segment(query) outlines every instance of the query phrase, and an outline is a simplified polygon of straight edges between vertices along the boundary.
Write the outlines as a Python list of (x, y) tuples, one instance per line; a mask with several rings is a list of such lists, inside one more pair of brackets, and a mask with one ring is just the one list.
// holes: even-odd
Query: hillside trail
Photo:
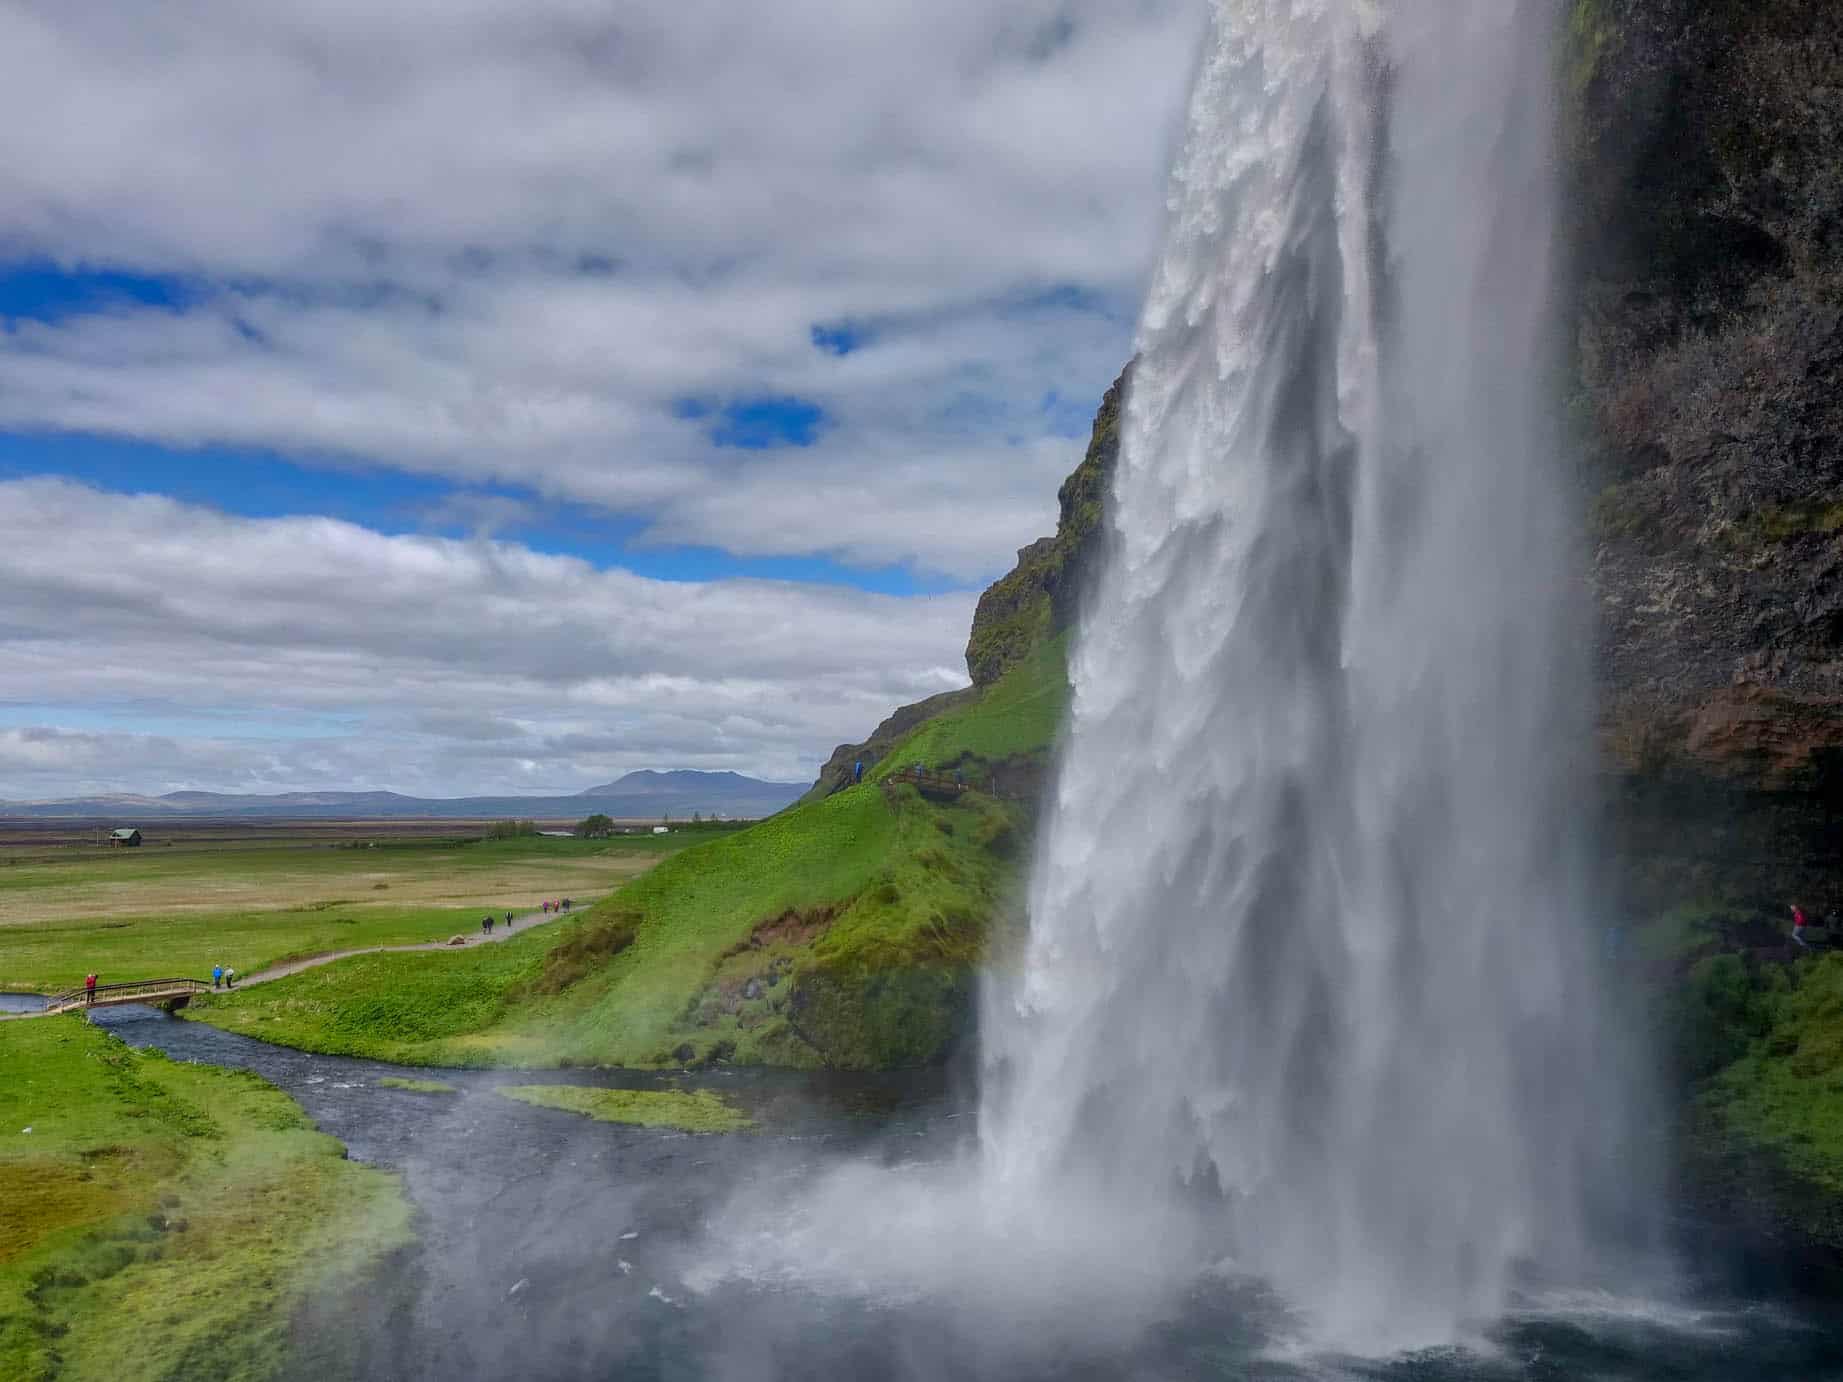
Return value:
[[(540, 911), (515, 917), (514, 927), (507, 929), (500, 923), (491, 934), (461, 935), (460, 940), (351, 948), (289, 960), (238, 979), (232, 991), (277, 980), (343, 959), (366, 954), (423, 951), (459, 951), (489, 944), (498, 944), (527, 931), (559, 920), (565, 913)], [(30, 1019), (47, 1015), (40, 1012), (0, 1013), (0, 1022)]]
[(335, 951), (282, 962), (245, 977), (239, 976), (235, 985), (236, 990), (285, 978), (301, 972), (347, 958), (366, 954), (429, 951), (457, 951), (503, 942), (530, 929), (559, 920), (565, 913), (557, 911), (547, 913), (541, 911), (516, 917), (514, 927), (508, 928), (499, 922), (492, 933), (461, 934), (459, 944), (455, 940), (394, 945), (369, 946)]

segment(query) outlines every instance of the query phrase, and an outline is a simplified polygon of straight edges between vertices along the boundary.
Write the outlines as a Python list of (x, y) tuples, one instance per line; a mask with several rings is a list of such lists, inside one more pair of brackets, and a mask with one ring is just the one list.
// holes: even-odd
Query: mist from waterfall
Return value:
[(1460, 1322), (1499, 1312), (1519, 1272), (1577, 1280), (1606, 1249), (1597, 1237), (1656, 1187), (1628, 1158), (1638, 1096), (1626, 1045), (1597, 983), (1582, 763), (1592, 739), (1554, 386), (1554, 4), (1499, 0), (1220, 0), (1172, 180), (1169, 229), (1146, 307), (1124, 420), (1109, 555), (1073, 651), (1072, 720), (1034, 871), (1026, 952), (988, 987), (980, 1176), (986, 1205), (1106, 1206), (1114, 1221), (1157, 1226), (1121, 1248), (1176, 1259), (1225, 1242), (1236, 1266), (1273, 1282), (1324, 1340), (1383, 1348), (1449, 1340)]

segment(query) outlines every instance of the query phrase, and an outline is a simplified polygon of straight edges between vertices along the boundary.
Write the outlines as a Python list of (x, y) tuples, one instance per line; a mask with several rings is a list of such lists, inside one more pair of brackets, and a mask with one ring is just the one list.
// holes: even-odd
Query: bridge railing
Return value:
[[(93, 992), (97, 1001), (107, 999), (117, 1001), (139, 996), (169, 996), (179, 993), (193, 993), (209, 991), (210, 985), (208, 981), (180, 977), (97, 985)], [(84, 1004), (90, 1001), (90, 990), (80, 987), (53, 995), (48, 1001), (47, 1007), (53, 1008)]]

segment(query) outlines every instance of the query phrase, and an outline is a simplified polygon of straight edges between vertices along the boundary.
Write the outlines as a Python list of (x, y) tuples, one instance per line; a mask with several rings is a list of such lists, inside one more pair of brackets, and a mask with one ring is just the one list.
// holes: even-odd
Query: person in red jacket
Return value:
[(94, 972), (86, 975), (84, 984), (86, 996), (86, 1003), (93, 1004), (98, 981), (98, 977)]
[(1793, 918), (1793, 938), (1798, 945), (1807, 948), (1811, 948), (1810, 944), (1806, 937), (1807, 919), (1801, 908), (1795, 904), (1790, 907)]

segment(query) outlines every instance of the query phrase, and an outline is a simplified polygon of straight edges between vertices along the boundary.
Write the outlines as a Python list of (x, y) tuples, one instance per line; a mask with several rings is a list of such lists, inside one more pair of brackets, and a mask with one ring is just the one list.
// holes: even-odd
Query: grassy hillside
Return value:
[(392, 1176), (348, 1162), (336, 1140), (317, 1133), (294, 1102), (253, 1075), (173, 1062), (154, 1051), (137, 1052), (80, 1020), (59, 1018), (0, 1023), (0, 1227), (0, 1376), (22, 1382), (268, 1377), (293, 1346), (289, 1326), (295, 1307), (319, 1289), (350, 1278), (409, 1237), (409, 1208)]
[(1038, 648), (973, 700), (915, 728), (866, 782), (675, 855), (554, 933), (470, 953), (366, 957), (196, 1005), (192, 1014), (219, 1025), (310, 1049), (428, 1063), (671, 1065), (728, 1061), (863, 1068), (920, 1064), (939, 1058), (965, 1030), (974, 968), (995, 925), (1010, 914), (1031, 819), (1026, 804), (978, 790), (953, 801), (931, 800), (893, 775), (900, 764), (960, 772), (974, 785), (1040, 775), (1067, 701), (1062, 639)]
[(1020, 657), (1006, 674), (974, 700), (926, 721), (895, 747), (870, 776), (879, 781), (919, 763), (930, 770), (963, 772), (968, 781), (980, 784), (990, 779), (991, 771), (1022, 763), (1041, 766), (1067, 712), (1069, 693), (1066, 668), (1067, 634), (1044, 641)]

